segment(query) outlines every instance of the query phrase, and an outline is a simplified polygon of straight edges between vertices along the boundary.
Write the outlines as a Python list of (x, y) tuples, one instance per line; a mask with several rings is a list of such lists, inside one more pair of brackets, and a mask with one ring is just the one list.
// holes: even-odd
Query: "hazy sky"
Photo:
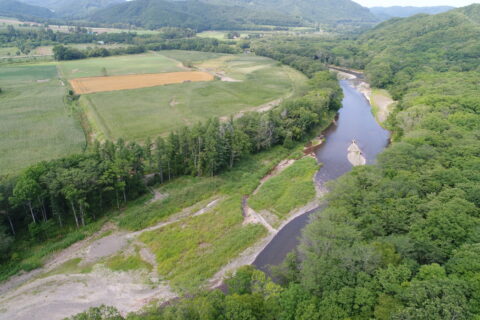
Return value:
[(459, 7), (465, 6), (474, 3), (480, 3), (480, 0), (352, 0), (357, 2), (366, 7), (381, 6), (432, 6), (443, 5)]

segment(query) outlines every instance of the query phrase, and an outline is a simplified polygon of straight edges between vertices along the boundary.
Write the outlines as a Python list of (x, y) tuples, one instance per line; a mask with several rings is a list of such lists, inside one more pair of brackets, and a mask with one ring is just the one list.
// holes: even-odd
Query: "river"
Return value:
[[(342, 102), (342, 107), (339, 111), (338, 120), (325, 132), (326, 142), (317, 150), (316, 155), (318, 162), (323, 164), (316, 176), (316, 181), (323, 185), (328, 181), (333, 180), (350, 171), (352, 167), (347, 158), (347, 149), (355, 139), (367, 160), (367, 164), (375, 163), (377, 155), (385, 149), (389, 142), (389, 132), (381, 127), (376, 121), (371, 111), (371, 106), (365, 96), (354, 87), (353, 82), (359, 80), (341, 80), (340, 84), (344, 94), (344, 98)], [(316, 211), (321, 210), (326, 206), (323, 206), (294, 219), (281, 230), (257, 257), (253, 264), (261, 270), (268, 271), (268, 265), (278, 265), (285, 259), (286, 255), (297, 247), (302, 229), (307, 225), (310, 215)]]

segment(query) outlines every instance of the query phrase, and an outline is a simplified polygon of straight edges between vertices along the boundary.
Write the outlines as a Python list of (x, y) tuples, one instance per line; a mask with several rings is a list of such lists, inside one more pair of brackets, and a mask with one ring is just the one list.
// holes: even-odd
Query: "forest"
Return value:
[[(471, 25), (472, 14), (479, 11), (480, 6), (471, 7), (436, 17), (425, 16), (390, 21), (363, 35), (358, 42), (347, 38), (336, 47), (332, 44), (328, 54), (345, 66), (367, 67), (367, 74), (372, 83), (394, 89), (401, 102), (386, 123), (393, 133), (393, 143), (380, 157), (376, 166), (358, 167), (330, 185), (327, 209), (317, 213), (304, 231), (300, 245), (281, 266), (273, 269), (274, 283), (264, 274), (248, 266), (226, 281), (226, 294), (220, 291), (204, 292), (156, 310), (147, 311), (139, 315), (129, 315), (127, 319), (423, 319), (477, 319), (480, 314), (480, 248), (479, 244), (480, 210), (480, 105), (478, 95), (480, 75), (476, 69), (478, 38), (471, 35), (479, 29), (473, 26), (467, 34), (462, 25)], [(419, 41), (414, 29), (428, 21), (443, 27), (442, 37), (436, 37), (436, 41)], [(114, 310), (103, 307), (87, 311), (73, 319), (92, 319), (101, 314), (110, 314), (112, 319), (124, 319)], [(387, 83), (383, 73), (374, 71), (385, 67), (385, 61), (398, 61)], [(414, 51), (392, 49), (390, 44), (383, 46), (386, 41), (401, 43)], [(469, 44), (459, 53), (454, 50), (461, 41), (451, 41), (455, 35)], [(365, 46), (378, 49), (368, 57), (364, 55)], [(299, 52), (294, 47), (301, 46), (303, 39), (292, 45), (290, 53)], [(326, 48), (324, 42), (318, 46), (316, 56)], [(352, 49), (349, 58), (342, 52), (348, 47)], [(410, 36), (400, 37), (408, 28)]]

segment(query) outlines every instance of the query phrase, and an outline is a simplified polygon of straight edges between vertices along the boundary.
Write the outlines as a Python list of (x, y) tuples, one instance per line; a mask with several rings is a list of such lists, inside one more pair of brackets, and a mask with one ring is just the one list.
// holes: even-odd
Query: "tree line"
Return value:
[(143, 53), (149, 50), (157, 51), (166, 50), (182, 50), (207, 52), (226, 53), (231, 54), (240, 52), (239, 48), (217, 40), (218, 39), (200, 38), (178, 39), (171, 39), (163, 40), (156, 38), (143, 38), (135, 40), (136, 45), (130, 45), (125, 47), (113, 48), (96, 47), (92, 48), (87, 48), (82, 50), (62, 45), (57, 45), (53, 48), (54, 58), (59, 61), (66, 60), (73, 60), (84, 59), (94, 57), (103, 57), (130, 54), (136, 54)]
[[(158, 30), (158, 33), (154, 34), (139, 35), (135, 31), (112, 33), (106, 33), (98, 34), (90, 31), (89, 29), (77, 26), (70, 28), (69, 32), (55, 32), (47, 26), (24, 30), (9, 25), (6, 29), (0, 31), (0, 43), (5, 46), (17, 46), (22, 53), (27, 54), (32, 50), (40, 46), (77, 44), (82, 43), (88, 43), (97, 44), (99, 41), (105, 44), (114, 43), (128, 45), (128, 48), (110, 49), (104, 49), (104, 53), (108, 51), (110, 55), (130, 54), (129, 50), (134, 54), (143, 44), (154, 42), (160, 42), (170, 39), (185, 39), (194, 37), (196, 33), (194, 30), (186, 28), (165, 27)], [(82, 56), (89, 57), (89, 52), (85, 52), (69, 48), (70, 51), (75, 51), (71, 56)], [(136, 49), (127, 49), (133, 45)]]

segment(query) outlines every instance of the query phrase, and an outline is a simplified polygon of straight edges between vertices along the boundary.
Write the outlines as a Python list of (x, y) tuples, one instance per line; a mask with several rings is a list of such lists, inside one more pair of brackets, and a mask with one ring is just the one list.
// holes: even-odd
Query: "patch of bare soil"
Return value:
[(170, 102), (169, 105), (172, 107), (174, 107), (180, 103), (178, 101), (177, 103), (176, 97), (173, 97)]
[(152, 194), (153, 194), (153, 198), (148, 201), (147, 204), (150, 204), (156, 202), (161, 201), (165, 199), (169, 196), (167, 193), (162, 193), (157, 190), (151, 190)]
[(393, 104), (394, 105), (395, 104), (395, 100), (388, 96), (383, 94), (374, 94), (372, 97), (374, 100), (375, 105), (379, 108), (378, 109), (376, 116), (379, 123), (384, 123), (387, 119), (390, 113)]
[(83, 311), (93, 306), (112, 305), (119, 309), (123, 314), (140, 310), (147, 303), (155, 299), (162, 300), (167, 300), (176, 296), (168, 286), (161, 283), (151, 284), (145, 283), (145, 275), (137, 272), (113, 272), (101, 266), (96, 266), (92, 272), (85, 274), (60, 274), (30, 282), (16, 290), (0, 296), (0, 304), (2, 308), (0, 315), (0, 319), (15, 319), (19, 320), (46, 319), (52, 320), (61, 319)]
[[(177, 296), (167, 283), (160, 281), (156, 273), (157, 267), (155, 256), (135, 238), (145, 232), (156, 230), (189, 217), (202, 215), (213, 209), (222, 199), (217, 198), (204, 203), (188, 208), (173, 216), (169, 220), (137, 232), (131, 232), (119, 231), (113, 223), (108, 223), (98, 232), (87, 239), (76, 243), (52, 257), (44, 267), (12, 278), (0, 286), (0, 319), (17, 319), (21, 320), (44, 319), (55, 320), (64, 318), (83, 311), (93, 306), (98, 306), (102, 304), (114, 306), (124, 314), (137, 311), (152, 301), (167, 301)], [(102, 263), (107, 257), (124, 252), (133, 251), (135, 247), (141, 247), (140, 255), (142, 259), (153, 266), (153, 271), (149, 274), (144, 270), (140, 270), (125, 272), (114, 272), (104, 267)], [(94, 265), (93, 270), (87, 273), (75, 272), (64, 274), (55, 274), (55, 269), (64, 263), (76, 258), (82, 259), (80, 265)]]

